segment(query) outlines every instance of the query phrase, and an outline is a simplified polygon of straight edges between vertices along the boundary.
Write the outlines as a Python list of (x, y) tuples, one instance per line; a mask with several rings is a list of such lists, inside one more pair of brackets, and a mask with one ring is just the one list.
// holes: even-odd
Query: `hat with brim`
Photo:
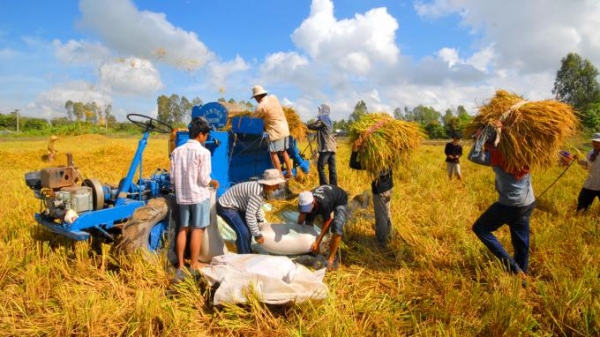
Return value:
[(600, 142), (600, 133), (594, 133), (591, 138), (591, 141), (596, 142)]
[(252, 90), (253, 94), (251, 97), (251, 98), (255, 98), (257, 96), (265, 95), (269, 93), (260, 85), (255, 85)]
[(300, 213), (308, 213), (312, 211), (313, 206), (314, 198), (311, 192), (307, 191), (300, 193), (298, 199), (298, 208)]
[(258, 183), (264, 185), (271, 185), (269, 186), (278, 185), (284, 183), (285, 183), (285, 181), (281, 176), (279, 170), (275, 169), (268, 169), (262, 174), (264, 175), (260, 178), (262, 179), (257, 180)]

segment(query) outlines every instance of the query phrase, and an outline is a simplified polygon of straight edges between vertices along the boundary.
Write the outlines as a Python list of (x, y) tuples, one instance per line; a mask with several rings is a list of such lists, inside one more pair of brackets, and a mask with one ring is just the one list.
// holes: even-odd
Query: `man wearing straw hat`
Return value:
[[(330, 107), (326, 104), (321, 104), (318, 108), (318, 115), (317, 120), (307, 125), (307, 129), (317, 131), (317, 139), (319, 156), (318, 158), (317, 167), (319, 175), (319, 181), (320, 185), (324, 185), (328, 184), (337, 185), (337, 181), (336, 160), (335, 156), (336, 152), (336, 142), (332, 122), (329, 116), (330, 112)], [(325, 173), (325, 165), (328, 165), (329, 175), (329, 182)]]
[(47, 146), (47, 152), (48, 160), (49, 162), (53, 162), (55, 156), (58, 152), (56, 149), (56, 145), (55, 143), (58, 139), (58, 137), (54, 135), (51, 135), (49, 138)]
[(277, 169), (266, 169), (260, 180), (239, 183), (227, 190), (219, 199), (216, 206), (217, 214), (236, 232), (236, 246), (238, 254), (252, 254), (251, 245), (252, 236), (258, 244), (264, 244), (264, 238), (260, 232), (260, 228), (259, 223), (265, 223), (264, 215), (261, 209), (266, 194), (278, 189), (280, 184), (286, 183)]
[(600, 152), (600, 133), (594, 133), (591, 138), (593, 149), (587, 153), (586, 158), (580, 161), (579, 164), (588, 170), (588, 176), (579, 194), (578, 199), (577, 211), (587, 211), (596, 197), (600, 199), (600, 160), (596, 160)]
[(268, 136), (268, 146), (272, 162), (275, 168), (282, 172), (279, 155), (282, 155), (286, 168), (286, 174), (285, 178), (292, 178), (292, 165), (287, 150), (289, 146), (289, 137), (290, 133), (288, 123), (282, 107), (277, 97), (273, 95), (268, 95), (268, 93), (261, 85), (255, 85), (252, 90), (253, 93), (251, 97), (257, 101), (258, 105), (255, 110), (254, 115), (255, 116), (263, 119), (265, 131)]
[[(496, 125), (496, 133), (484, 144), (487, 154), (484, 162), (476, 162), (492, 167), (495, 174), (495, 187), (500, 199), (493, 204), (477, 219), (472, 228), (473, 231), (486, 247), (498, 258), (503, 262), (510, 272), (519, 275), (525, 280), (528, 271), (530, 230), (530, 217), (535, 207), (535, 198), (531, 180), (531, 176), (527, 167), (517, 172), (507, 172), (504, 166), (504, 162), (500, 150), (496, 146), (502, 124), (498, 121)], [(493, 233), (505, 224), (509, 226), (514, 254), (513, 258), (509, 255)]]
[[(348, 197), (346, 192), (342, 189), (334, 185), (322, 185), (310, 191), (305, 191), (299, 194), (298, 201), (299, 215), (298, 220), (298, 224), (314, 225), (313, 224), (317, 215), (321, 215), (323, 222), (321, 232), (311, 247), (313, 252), (317, 252), (324, 236), (330, 230), (332, 234), (327, 261), (327, 270), (334, 270), (338, 268), (336, 256), (343, 234), (343, 228), (347, 219), (347, 209)], [(333, 211), (333, 218), (331, 215)]]

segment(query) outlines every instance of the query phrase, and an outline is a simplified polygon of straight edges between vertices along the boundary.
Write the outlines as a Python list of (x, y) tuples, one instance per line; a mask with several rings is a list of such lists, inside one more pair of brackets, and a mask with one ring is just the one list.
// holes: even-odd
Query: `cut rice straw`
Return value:
[(400, 164), (407, 161), (411, 152), (419, 147), (425, 138), (425, 135), (418, 124), (395, 119), (390, 115), (386, 113), (367, 113), (351, 125), (349, 132), (349, 140), (352, 145), (358, 138), (362, 139), (362, 144), (358, 152), (358, 158), (367, 172), (375, 179), (381, 171), (395, 168)]
[(573, 109), (570, 105), (554, 100), (550, 100), (531, 102), (526, 101), (521, 97), (503, 90), (498, 90), (493, 98), (486, 104), (480, 107), (479, 112), (465, 129), (465, 135), (475, 134), (477, 130), (487, 126), (494, 126), (497, 121), (502, 121), (501, 135), (498, 146), (506, 164), (505, 169), (509, 172), (517, 172), (527, 167), (534, 169), (546, 169), (555, 164), (560, 150), (566, 140), (575, 134), (578, 125), (578, 121)]

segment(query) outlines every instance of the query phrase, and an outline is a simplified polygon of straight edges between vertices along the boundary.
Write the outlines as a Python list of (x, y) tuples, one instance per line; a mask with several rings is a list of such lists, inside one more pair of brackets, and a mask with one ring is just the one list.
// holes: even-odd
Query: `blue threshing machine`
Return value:
[[(116, 187), (101, 183), (95, 179), (82, 179), (69, 153), (67, 166), (51, 167), (25, 174), (26, 183), (34, 192), (35, 197), (41, 200), (41, 211), (35, 214), (36, 221), (51, 231), (75, 240), (84, 240), (95, 237), (128, 244), (128, 251), (140, 247), (155, 250), (163, 246), (165, 233), (174, 222), (168, 209), (174, 205), (174, 196), (169, 174), (166, 169), (158, 169), (148, 178), (142, 178), (143, 168), (143, 154), (150, 132), (171, 133), (170, 150), (186, 142), (190, 138), (187, 130), (174, 130), (168, 125), (151, 117), (131, 113), (127, 119), (142, 128), (143, 133), (127, 174)], [(192, 108), (192, 119), (202, 115), (214, 126), (205, 145), (211, 151), (212, 177), (220, 182), (218, 196), (237, 183), (250, 180), (260, 176), (268, 168), (272, 167), (271, 159), (267, 149), (267, 141), (263, 137), (263, 120), (247, 116), (231, 118), (231, 130), (221, 131), (228, 122), (228, 111), (221, 103), (214, 102)], [(293, 174), (298, 168), (308, 173), (309, 162), (300, 155), (296, 142), (293, 138), (288, 153), (294, 164)], [(137, 172), (138, 179), (134, 180)]]

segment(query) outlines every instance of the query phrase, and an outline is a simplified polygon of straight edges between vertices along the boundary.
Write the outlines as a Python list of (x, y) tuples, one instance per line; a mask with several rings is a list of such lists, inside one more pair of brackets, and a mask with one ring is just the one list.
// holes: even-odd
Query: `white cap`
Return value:
[(312, 210), (314, 198), (312, 193), (308, 191), (303, 191), (305, 192), (300, 193), (298, 199), (299, 212), (302, 213), (308, 213)]

